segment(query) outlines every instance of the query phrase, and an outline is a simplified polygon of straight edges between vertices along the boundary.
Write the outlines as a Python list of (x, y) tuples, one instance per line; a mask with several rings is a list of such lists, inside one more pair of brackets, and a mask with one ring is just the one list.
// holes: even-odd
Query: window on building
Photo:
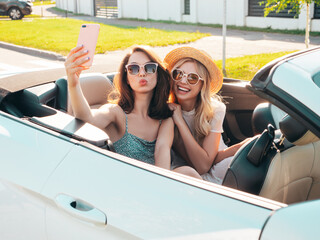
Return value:
[(190, 0), (184, 0), (184, 14), (186, 15), (190, 15)]
[[(248, 10), (249, 16), (253, 16), (262, 17), (264, 16), (264, 9), (265, 5), (263, 4), (262, 3), (261, 7), (259, 3), (263, 0), (249, 0), (249, 8)], [(295, 16), (296, 12), (292, 12), (288, 13), (288, 10), (292, 9), (289, 6), (288, 8), (278, 13), (274, 12), (268, 13), (270, 14), (266, 17), (275, 17), (288, 18), (292, 18)]]
[(314, 14), (314, 19), (320, 19), (320, 5), (315, 5)]

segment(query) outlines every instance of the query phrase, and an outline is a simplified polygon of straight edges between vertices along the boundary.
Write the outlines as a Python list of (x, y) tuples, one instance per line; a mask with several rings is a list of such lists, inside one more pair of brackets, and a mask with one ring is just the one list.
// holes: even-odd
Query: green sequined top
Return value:
[[(143, 162), (155, 165), (154, 155), (156, 140), (152, 141), (148, 141), (138, 137), (132, 134), (128, 133), (127, 115), (125, 113), (126, 123), (126, 127), (125, 134), (120, 139), (113, 143), (116, 152), (125, 156), (139, 160)], [(160, 123), (161, 125), (161, 121), (160, 119)]]

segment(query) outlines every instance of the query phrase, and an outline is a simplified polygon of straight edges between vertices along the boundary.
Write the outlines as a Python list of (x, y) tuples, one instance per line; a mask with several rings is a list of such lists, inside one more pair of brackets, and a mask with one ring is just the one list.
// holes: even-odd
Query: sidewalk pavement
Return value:
[[(275, 33), (258, 32), (227, 29), (226, 48), (226, 58), (263, 53), (269, 53), (285, 51), (300, 50), (305, 49), (304, 35), (294, 35)], [(132, 20), (112, 19), (107, 19), (88, 16), (75, 16), (74, 18), (83, 20), (115, 25), (121, 25), (137, 27), (157, 28), (157, 29), (193, 32), (200, 31), (198, 32), (209, 33), (213, 36), (206, 37), (191, 43), (162, 47), (155, 47), (154, 49), (162, 58), (171, 50), (181, 45), (190, 46), (204, 50), (210, 54), (215, 60), (222, 59), (222, 29), (204, 26), (176, 24), (172, 24), (157, 22), (152, 22)], [(310, 37), (310, 47), (320, 46), (320, 37)]]
[[(226, 48), (226, 58), (255, 54), (297, 50), (305, 49), (304, 39), (304, 35), (297, 35), (274, 33), (259, 32), (236, 30), (227, 29)], [(163, 47), (154, 47), (155, 52), (163, 59), (168, 52), (179, 46), (191, 46), (205, 51), (211, 55), (216, 60), (222, 59), (222, 29), (204, 26), (177, 24), (171, 24), (159, 22), (154, 22), (131, 20), (115, 19), (111, 19), (88, 16), (77, 16), (68, 14), (68, 17), (82, 20), (120, 26), (145, 27), (150, 28), (154, 28), (166, 30), (172, 30), (193, 32), (197, 31), (211, 34), (211, 36), (203, 38), (194, 42), (184, 44), (180, 44)], [(16, 46), (8, 45), (0, 41), (0, 47), (13, 49), (30, 54), (55, 60), (65, 60), (62, 56), (50, 52)], [(124, 55), (124, 51), (119, 50), (103, 54), (99, 54), (95, 55), (94, 64), (113, 63), (116, 71), (116, 69)], [(52, 5), (48, 6), (44, 6), (40, 9), (43, 16), (58, 17), (65, 17), (59, 13), (55, 13), (52, 9)], [(310, 37), (310, 47), (320, 46), (320, 37)], [(39, 8), (35, 8), (34, 12), (39, 11)]]

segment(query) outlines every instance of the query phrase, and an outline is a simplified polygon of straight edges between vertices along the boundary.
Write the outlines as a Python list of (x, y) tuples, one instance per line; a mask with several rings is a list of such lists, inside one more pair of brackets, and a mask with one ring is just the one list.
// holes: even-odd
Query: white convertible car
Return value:
[[(245, 138), (261, 133), (238, 151), (228, 170), (222, 186), (191, 178), (125, 157), (112, 151), (112, 144), (104, 132), (89, 124), (84, 123), (74, 118), (68, 100), (66, 81), (61, 70), (52, 70), (22, 74), (0, 79), (0, 240), (26, 239), (30, 240), (93, 239), (320, 239), (320, 226), (318, 222), (320, 208), (320, 47), (285, 56), (263, 67), (250, 82), (230, 79), (225, 79), (221, 94), (227, 102), (227, 114), (224, 124), (225, 138), (231, 145)], [(93, 107), (106, 101), (105, 95), (112, 87), (113, 73), (89, 73), (81, 76), (81, 83), (89, 103)]]

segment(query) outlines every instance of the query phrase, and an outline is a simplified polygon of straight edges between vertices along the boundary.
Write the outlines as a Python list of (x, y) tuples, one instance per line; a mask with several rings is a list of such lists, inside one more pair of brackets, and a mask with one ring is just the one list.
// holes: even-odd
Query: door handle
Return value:
[(69, 214), (74, 217), (90, 223), (94, 224), (98, 226), (106, 226), (107, 224), (107, 218), (104, 212), (96, 208), (90, 204), (82, 200), (63, 194), (60, 194), (56, 196), (55, 201), (58, 207), (59, 207)]

